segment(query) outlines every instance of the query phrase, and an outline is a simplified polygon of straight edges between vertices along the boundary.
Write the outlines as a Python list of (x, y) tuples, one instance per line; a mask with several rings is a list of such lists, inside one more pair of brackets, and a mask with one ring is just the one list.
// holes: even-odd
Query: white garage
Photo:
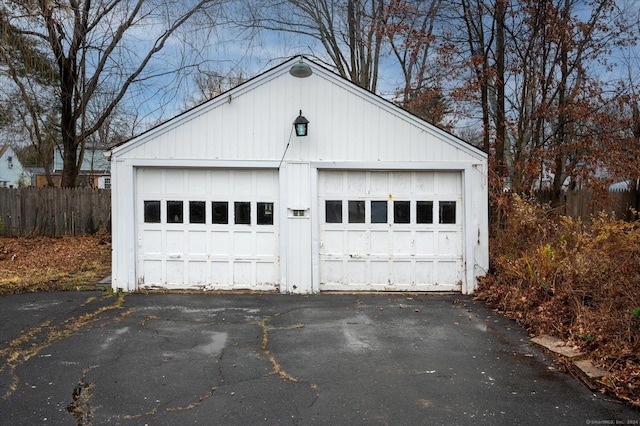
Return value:
[[(487, 157), (483, 152), (345, 80), (325, 68), (305, 58), (302, 75), (292, 71), (301, 67), (300, 58), (295, 58), (111, 150), (113, 219), (112, 224), (113, 256), (112, 284), (115, 290), (170, 289), (278, 291), (288, 293), (309, 293), (323, 291), (457, 291), (470, 294), (488, 266)], [(307, 125), (305, 134), (297, 136), (293, 123)]]

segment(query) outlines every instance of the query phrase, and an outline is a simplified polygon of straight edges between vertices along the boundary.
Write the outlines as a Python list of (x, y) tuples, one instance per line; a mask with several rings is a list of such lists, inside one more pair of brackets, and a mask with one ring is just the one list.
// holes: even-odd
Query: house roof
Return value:
[(422, 119), (384, 98), (359, 86), (322, 65), (302, 55), (297, 55), (227, 91), (168, 120), (132, 138), (117, 145), (111, 149), (111, 155), (118, 155), (136, 147), (140, 143), (147, 141), (157, 135), (176, 127), (198, 115), (213, 109), (238, 97), (269, 81), (289, 72), (290, 68), (301, 59), (312, 68), (313, 73), (318, 75), (365, 99), (383, 109), (422, 129), (428, 133), (435, 135), (445, 142), (456, 146), (470, 155), (479, 159), (484, 159), (488, 157), (485, 152), (443, 129)]
[(0, 145), (0, 157), (1, 157), (9, 150), (10, 146), (6, 144), (4, 145)]

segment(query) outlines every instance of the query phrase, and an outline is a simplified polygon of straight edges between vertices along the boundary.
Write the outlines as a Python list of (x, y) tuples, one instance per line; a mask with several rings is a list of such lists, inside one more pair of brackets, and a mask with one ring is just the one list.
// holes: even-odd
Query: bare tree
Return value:
[(541, 185), (544, 179), (558, 195), (564, 185), (584, 184), (610, 166), (604, 163), (612, 158), (616, 130), (626, 119), (609, 106), (624, 95), (624, 91), (605, 79), (612, 66), (607, 60), (612, 50), (636, 41), (615, 0), (600, 0), (586, 3), (575, 0), (461, 0), (460, 21), (466, 30), (466, 43), (455, 42), (469, 71), (466, 82), (462, 81), (459, 101), (479, 101), (484, 129), (484, 149), (490, 153), (496, 177), (509, 178), (511, 188), (518, 192), (531, 190), (535, 181)]
[(286, 32), (310, 38), (319, 42), (339, 74), (360, 86), (374, 92), (377, 87), (379, 66), (383, 43), (383, 33), (381, 29), (382, 16), (385, 11), (385, 0), (268, 0), (263, 2), (246, 2), (252, 20), (248, 25), (271, 31)]
[(216, 71), (201, 71), (195, 75), (193, 79), (197, 92), (192, 94), (189, 107), (194, 106), (213, 98), (243, 83), (247, 79), (241, 71), (236, 74), (231, 74), (231, 73), (224, 75)]
[[(161, 0), (102, 0), (30, 1), (6, 0), (0, 8), (1, 28), (0, 62), (6, 75), (13, 84), (25, 107), (25, 119), (32, 127), (32, 140), (41, 144), (46, 138), (46, 116), (43, 111), (54, 108), (59, 136), (63, 150), (62, 186), (69, 187), (76, 186), (84, 143), (102, 128), (133, 87), (176, 72), (176, 69), (154, 69), (152, 65), (180, 29), (200, 18), (205, 19), (199, 23), (211, 27), (215, 9), (224, 0), (192, 0), (175, 4)], [(96, 99), (100, 100), (101, 108), (92, 107)]]

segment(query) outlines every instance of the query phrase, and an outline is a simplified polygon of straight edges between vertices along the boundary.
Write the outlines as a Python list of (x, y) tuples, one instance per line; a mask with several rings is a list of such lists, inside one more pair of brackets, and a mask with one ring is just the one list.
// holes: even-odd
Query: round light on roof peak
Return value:
[(291, 75), (297, 78), (304, 78), (309, 77), (313, 73), (311, 68), (308, 64), (304, 63), (301, 59), (298, 63), (294, 64), (289, 71)]

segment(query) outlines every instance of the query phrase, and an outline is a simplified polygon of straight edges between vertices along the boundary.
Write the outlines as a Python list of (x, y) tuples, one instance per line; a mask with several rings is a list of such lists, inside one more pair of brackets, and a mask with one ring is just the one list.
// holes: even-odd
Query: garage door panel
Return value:
[(385, 285), (388, 284), (390, 275), (389, 270), (389, 262), (386, 260), (372, 260), (369, 265), (370, 273), (370, 280), (371, 284), (381, 284)]
[(411, 193), (411, 173), (396, 173), (391, 175), (392, 177), (392, 182), (391, 191), (394, 196), (402, 195)]
[[(459, 290), (463, 264), (462, 245), (462, 176), (460, 172), (392, 171), (366, 171), (333, 170), (319, 172), (318, 181), (319, 239), (319, 264), (320, 290), (367, 290), (391, 289), (400, 291)], [(347, 207), (357, 203), (360, 207), (364, 204), (364, 220), (359, 216), (360, 223), (350, 223)], [(332, 208), (336, 203), (343, 205), (342, 218), (333, 213), (329, 222), (324, 214), (329, 202)], [(395, 217), (395, 201), (402, 201), (402, 219)], [(388, 201), (387, 224), (384, 215), (380, 214), (381, 201)], [(453, 214), (449, 209), (444, 216), (440, 214), (441, 206), (455, 205), (456, 210)]]
[(350, 193), (357, 194), (365, 194), (366, 188), (366, 172), (352, 172), (347, 175), (347, 186), (346, 190)]
[(239, 232), (233, 232), (233, 253), (238, 256), (251, 256), (255, 249), (252, 247), (253, 237), (252, 233), (248, 231), (243, 231)]
[(389, 174), (386, 172), (370, 172), (370, 187), (375, 190), (376, 193), (384, 194), (389, 192)]
[(252, 193), (252, 189), (253, 179), (251, 171), (234, 171), (233, 188), (233, 194), (237, 196), (250, 196)]
[(213, 231), (210, 233), (212, 242), (211, 249), (211, 253), (215, 255), (223, 255), (227, 254), (232, 253), (232, 246), (230, 243), (230, 236), (228, 231)]
[(144, 253), (153, 254), (158, 254), (162, 252), (162, 246), (163, 248), (162, 239), (162, 235), (163, 235), (161, 230), (147, 230), (142, 232), (142, 246), (141, 248)]
[(434, 274), (434, 261), (416, 261), (415, 268), (415, 283), (435, 283)]
[(141, 187), (143, 192), (147, 194), (159, 194), (163, 193), (164, 189), (162, 184), (163, 176), (162, 171), (153, 169), (148, 169), (143, 172), (139, 174), (139, 184)]
[(438, 261), (438, 277), (437, 279), (439, 284), (445, 284), (453, 282), (459, 282), (461, 279), (461, 275), (460, 271), (458, 267), (458, 262), (454, 261)]
[(355, 230), (353, 231), (346, 231), (347, 247), (347, 251), (350, 255), (357, 254), (367, 253), (369, 248), (367, 236), (367, 232), (363, 230)]
[(188, 234), (188, 242), (189, 252), (192, 254), (201, 255), (209, 253), (208, 246), (208, 236), (206, 231), (202, 230), (203, 231), (190, 231)]
[(190, 285), (201, 286), (206, 285), (207, 281), (208, 273), (208, 267), (206, 261), (197, 261), (191, 260), (188, 264), (188, 277)]
[(392, 253), (395, 255), (408, 255), (412, 254), (413, 250), (413, 235), (411, 231), (394, 231), (391, 235), (393, 247)]
[[(182, 169), (136, 168), (136, 210), (138, 243), (137, 250), (137, 280), (144, 286), (168, 286), (172, 288), (203, 288), (276, 290), (279, 285), (279, 258), (278, 199), (279, 191), (278, 170)], [(248, 224), (237, 224), (234, 215), (236, 202), (247, 203)], [(221, 208), (213, 215), (213, 204), (219, 207), (228, 206), (228, 216)], [(177, 222), (170, 224), (166, 215), (172, 209), (171, 218), (177, 217)], [(263, 217), (268, 205), (268, 221)], [(145, 217), (144, 206), (150, 207)]]
[(366, 272), (367, 270), (366, 266), (366, 262), (362, 261), (352, 261), (347, 264), (349, 283), (358, 284), (363, 284), (367, 283), (367, 276)]
[(344, 247), (343, 241), (344, 231), (340, 230), (325, 230), (322, 235), (322, 245), (321, 249), (326, 253), (340, 254), (344, 253)]
[(272, 262), (256, 262), (256, 281), (258, 285), (263, 284), (267, 285), (272, 284), (278, 281), (278, 270)]
[(210, 187), (211, 194), (209, 195), (226, 198), (230, 193), (232, 188), (230, 186), (230, 172), (227, 170), (213, 170), (209, 172), (211, 184)]
[(440, 231), (438, 234), (438, 254), (441, 255), (454, 256), (461, 251), (460, 240), (457, 232), (453, 231)]
[(182, 253), (184, 252), (186, 236), (184, 231), (180, 230), (167, 230), (165, 234), (166, 243), (165, 252), (173, 254)]
[(208, 174), (206, 170), (191, 170), (188, 174), (188, 192), (190, 196), (203, 195), (207, 193), (209, 187), (208, 182)]
[(272, 232), (256, 232), (256, 253), (258, 256), (267, 255), (271, 255), (273, 252), (273, 247), (277, 245), (277, 236)]
[(415, 236), (415, 253), (417, 256), (426, 255), (430, 255), (432, 256), (437, 254), (436, 250), (435, 237), (435, 231), (416, 231)]
[(274, 197), (278, 196), (278, 175), (270, 171), (255, 171), (256, 189), (257, 193), (263, 195), (263, 196)]
[(370, 242), (371, 240), (370, 249), (370, 253), (374, 255), (385, 255), (389, 253), (389, 233), (387, 230), (381, 231), (372, 230), (370, 233)]
[(343, 269), (343, 264), (344, 264), (342, 260), (324, 260), (323, 267), (320, 271), (320, 278), (321, 282), (326, 283), (341, 283), (345, 282), (345, 272)]
[(242, 284), (254, 282), (253, 278), (254, 270), (254, 265), (250, 262), (235, 262), (233, 266), (233, 285), (236, 286), (242, 285)]
[(211, 277), (210, 284), (217, 287), (226, 286), (230, 286), (230, 275), (229, 271), (230, 267), (230, 262), (226, 261), (213, 261), (210, 263)]
[(392, 274), (393, 272), (391, 283), (395, 285), (403, 284), (407, 285), (411, 285), (412, 283), (411, 277), (412, 273), (412, 261), (394, 261), (393, 263)]
[(176, 170), (172, 169), (168, 169), (166, 172), (164, 193), (173, 195), (176, 194), (185, 194), (184, 176), (186, 171), (178, 169)]
[(436, 180), (435, 186), (438, 193), (443, 194), (456, 194), (460, 193), (461, 183), (461, 174), (456, 172), (440, 172), (435, 174)]
[(163, 280), (162, 261), (158, 260), (143, 260), (143, 266), (145, 271), (145, 275), (140, 279), (145, 283), (154, 283), (159, 285)]
[(166, 261), (166, 284), (173, 286), (178, 286), (184, 284), (185, 272), (185, 263), (182, 259), (176, 260), (170, 260), (172, 259)]
[(336, 172), (328, 171), (323, 173), (323, 177), (325, 181), (325, 192), (328, 194), (343, 194), (343, 172)]
[(416, 173), (413, 182), (412, 193), (419, 194), (431, 194), (435, 193), (435, 178), (433, 173)]

